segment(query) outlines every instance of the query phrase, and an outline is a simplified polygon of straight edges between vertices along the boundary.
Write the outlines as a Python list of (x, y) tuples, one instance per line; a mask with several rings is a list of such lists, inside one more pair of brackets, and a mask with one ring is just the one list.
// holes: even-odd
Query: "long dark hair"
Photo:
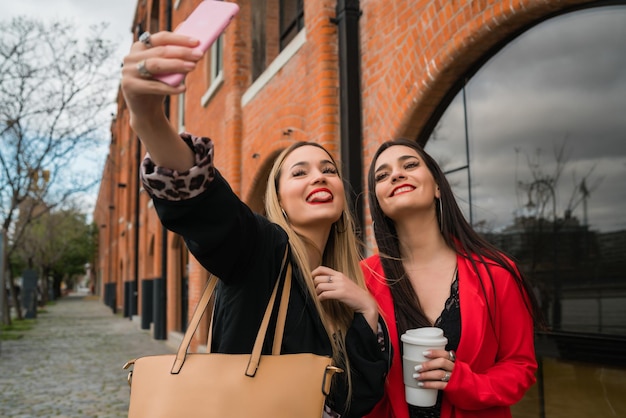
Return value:
[[(368, 173), (369, 206), (374, 228), (374, 232), (384, 272), (394, 300), (398, 332), (402, 333), (408, 329), (412, 328), (432, 325), (426, 316), (415, 295), (409, 280), (403, 280), (407, 275), (401, 258), (399, 240), (393, 221), (383, 213), (375, 193), (375, 176), (376, 162), (381, 153), (391, 147), (401, 145), (415, 150), (433, 176), (436, 183), (439, 187), (441, 203), (436, 205), (437, 216), (443, 237), (447, 245), (461, 256), (469, 260), (480, 281), (486, 303), (488, 303), (487, 290), (484, 283), (485, 278), (479, 274), (478, 263), (485, 266), (495, 296), (495, 286), (490, 266), (500, 266), (511, 274), (524, 298), (527, 307), (536, 325), (543, 328), (543, 321), (539, 305), (531, 285), (522, 272), (518, 270), (512, 257), (490, 243), (473, 230), (465, 218), (457, 203), (449, 183), (439, 165), (417, 142), (402, 137), (382, 143), (374, 154)], [(498, 306), (490, 306), (488, 310), (494, 327), (494, 313)]]

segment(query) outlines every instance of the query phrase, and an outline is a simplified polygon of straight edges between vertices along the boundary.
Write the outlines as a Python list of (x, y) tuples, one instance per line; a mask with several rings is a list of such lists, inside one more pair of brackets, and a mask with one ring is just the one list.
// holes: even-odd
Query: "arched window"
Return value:
[[(551, 18), (529, 29), (501, 49), (465, 80), (464, 84), (437, 121), (430, 121), (435, 130), (426, 133), (425, 148), (442, 166), (468, 219), (476, 229), (495, 244), (514, 256), (535, 285), (550, 331), (537, 337), (537, 350), (541, 364), (549, 364), (552, 369), (540, 370), (540, 384), (531, 395), (540, 398), (540, 412), (528, 416), (550, 416), (549, 411), (552, 406), (569, 416), (609, 416), (612, 411), (595, 402), (593, 411), (585, 411), (575, 400), (589, 395), (570, 391), (544, 392), (544, 387), (564, 379), (563, 363), (582, 376), (597, 376), (599, 370), (626, 366), (626, 165), (626, 5), (613, 4), (607, 6), (583, 9)], [(611, 408), (626, 408), (623, 397), (606, 395)], [(613, 369), (621, 377), (614, 388), (623, 394), (626, 376)], [(597, 381), (588, 385), (605, 385)]]

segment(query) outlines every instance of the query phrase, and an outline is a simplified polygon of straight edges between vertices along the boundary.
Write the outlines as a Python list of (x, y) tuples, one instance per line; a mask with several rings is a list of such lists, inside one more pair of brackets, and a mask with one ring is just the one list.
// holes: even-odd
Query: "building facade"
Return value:
[[(515, 417), (549, 417), (626, 416), (626, 319), (626, 223), (622, 218), (626, 205), (626, 117), (626, 2), (567, 0), (456, 1), (374, 0), (239, 0), (240, 12), (194, 72), (188, 74), (186, 94), (166, 99), (166, 112), (177, 129), (211, 137), (215, 144), (215, 163), (241, 199), (260, 213), (267, 175), (276, 155), (294, 141), (307, 140), (321, 143), (338, 156), (350, 185), (367, 255), (375, 251), (365, 197), (365, 174), (375, 148), (384, 140), (400, 136), (420, 141), (445, 169), (470, 222), (490, 240), (516, 257), (534, 282), (551, 330), (537, 335), (538, 383), (514, 409)], [(101, 230), (96, 269), (98, 290), (106, 304), (138, 322), (158, 339), (179, 340), (208, 275), (187, 252), (183, 240), (162, 228), (148, 197), (138, 181), (138, 168), (145, 152), (129, 126), (127, 111), (121, 93), (94, 217)], [(143, 31), (173, 30), (201, 0), (140, 0), (132, 29), (136, 39)], [(195, 343), (206, 340), (206, 326)]]

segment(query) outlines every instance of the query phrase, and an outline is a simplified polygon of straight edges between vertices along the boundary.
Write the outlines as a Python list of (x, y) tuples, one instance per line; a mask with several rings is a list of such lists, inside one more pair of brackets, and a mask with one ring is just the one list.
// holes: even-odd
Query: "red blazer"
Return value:
[[(510, 406), (521, 399), (530, 386), (534, 384), (537, 365), (535, 355), (533, 321), (517, 284), (509, 272), (498, 266), (490, 266), (495, 286), (495, 290), (483, 264), (477, 263), (486, 292), (482, 290), (479, 280), (470, 263), (465, 257), (457, 256), (461, 319), (461, 336), (454, 370), (444, 392), (441, 418), (467, 418), (471, 417), (492, 418), (511, 417)], [(361, 262), (368, 288), (378, 302), (381, 314), (387, 323), (391, 342), (394, 350), (391, 368), (387, 377), (385, 393), (382, 399), (366, 418), (408, 418), (408, 406), (405, 400), (399, 337), (395, 323), (395, 312), (390, 290), (386, 283), (379, 255), (374, 255)], [(494, 322), (492, 326), (487, 307), (492, 311)], [(485, 292), (489, 301), (488, 306), (485, 302)]]

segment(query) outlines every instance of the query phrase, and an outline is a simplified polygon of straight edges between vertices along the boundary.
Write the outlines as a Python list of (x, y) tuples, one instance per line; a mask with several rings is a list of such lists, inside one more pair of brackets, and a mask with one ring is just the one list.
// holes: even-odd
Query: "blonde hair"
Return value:
[[(319, 144), (311, 142), (297, 142), (281, 152), (275, 161), (269, 175), (265, 198), (266, 215), (270, 221), (282, 227), (288, 235), (293, 258), (303, 276), (309, 292), (331, 342), (335, 364), (346, 369), (349, 388), (351, 388), (350, 367), (345, 346), (345, 337), (354, 315), (353, 310), (340, 301), (330, 300), (321, 303), (317, 297), (309, 265), (307, 246), (314, 245), (310, 241), (296, 232), (285, 217), (278, 198), (279, 188), (279, 181), (284, 161), (294, 150), (303, 146), (315, 146), (325, 151), (329, 156), (334, 165), (337, 166), (336, 161), (324, 147)], [(363, 274), (359, 264), (361, 257), (358, 248), (353, 217), (350, 212), (347, 198), (345, 192), (343, 196), (344, 202), (342, 214), (333, 224), (321, 258), (321, 264), (341, 272), (361, 287), (366, 288)], [(338, 167), (338, 176), (342, 179), (341, 172)]]

